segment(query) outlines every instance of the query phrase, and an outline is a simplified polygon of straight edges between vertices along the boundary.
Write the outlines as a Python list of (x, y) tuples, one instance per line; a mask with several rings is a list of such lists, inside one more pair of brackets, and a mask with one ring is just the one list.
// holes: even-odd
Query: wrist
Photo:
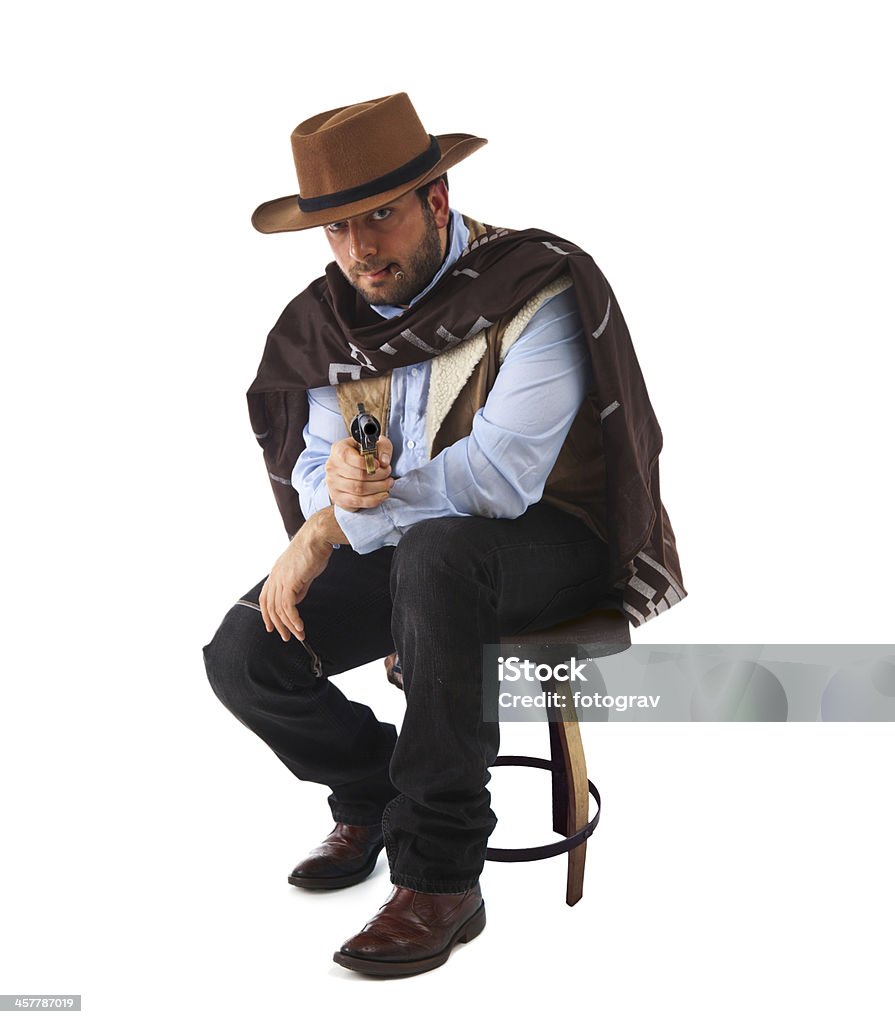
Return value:
[(338, 544), (347, 544), (348, 540), (336, 519), (334, 506), (329, 506), (313, 514), (307, 521), (303, 529), (307, 529), (309, 533), (309, 539), (311, 543), (320, 546), (332, 546)]

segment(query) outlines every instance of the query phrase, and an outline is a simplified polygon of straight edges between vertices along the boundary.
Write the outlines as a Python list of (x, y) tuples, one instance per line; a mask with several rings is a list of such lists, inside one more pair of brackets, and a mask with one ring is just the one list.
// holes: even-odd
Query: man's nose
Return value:
[(349, 236), (349, 256), (357, 262), (365, 262), (376, 253), (376, 247), (372, 236), (362, 224), (352, 224), (350, 220), (348, 224)]

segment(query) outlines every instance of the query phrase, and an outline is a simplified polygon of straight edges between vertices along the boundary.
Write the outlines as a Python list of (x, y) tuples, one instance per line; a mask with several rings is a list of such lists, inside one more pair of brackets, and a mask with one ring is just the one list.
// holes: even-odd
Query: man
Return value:
[[(288, 881), (305, 888), (336, 889), (365, 880), (385, 845), (394, 889), (380, 912), (333, 956), (344, 967), (370, 974), (407, 976), (442, 965), (456, 943), (474, 938), (486, 924), (479, 879), (494, 818), (486, 786), (498, 749), (498, 727), (482, 713), (482, 646), (507, 633), (553, 624), (610, 600), (637, 626), (684, 597), (672, 531), (659, 496), (657, 459), (661, 438), (620, 311), (608, 284), (586, 252), (546, 232), (491, 229), (449, 207), (446, 171), (487, 141), (468, 135), (429, 136), (404, 93), (325, 112), (300, 124), (291, 137), (301, 193), (259, 206), (252, 223), (264, 233), (323, 227), (336, 261), (286, 308), (271, 333), (249, 399), (250, 413), (291, 543), (267, 576), (230, 610), (204, 655), (211, 685), (224, 704), (267, 743), (298, 778), (328, 785), (335, 828), (293, 871)], [(365, 706), (346, 699), (328, 677), (397, 651), (408, 706), (400, 736)], [(360, 402), (384, 427), (371, 473), (348, 431)]]

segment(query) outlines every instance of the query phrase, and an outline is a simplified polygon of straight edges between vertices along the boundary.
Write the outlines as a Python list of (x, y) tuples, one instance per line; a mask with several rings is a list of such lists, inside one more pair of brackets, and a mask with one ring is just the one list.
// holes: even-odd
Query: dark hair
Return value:
[(449, 188), (447, 172), (435, 178), (414, 190), (421, 204), (424, 208), (428, 208), (428, 197), (430, 186), (440, 181), (444, 181), (446, 191)]

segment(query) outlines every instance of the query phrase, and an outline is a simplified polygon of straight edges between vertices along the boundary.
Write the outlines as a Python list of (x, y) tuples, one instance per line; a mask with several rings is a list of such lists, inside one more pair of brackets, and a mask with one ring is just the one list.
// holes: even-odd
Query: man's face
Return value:
[[(443, 183), (431, 188), (425, 209), (416, 194), (411, 192), (381, 208), (366, 214), (326, 225), (324, 230), (337, 263), (344, 275), (369, 304), (404, 306), (429, 283), (443, 262), (449, 206)], [(404, 279), (397, 280), (395, 275), (400, 270)]]

